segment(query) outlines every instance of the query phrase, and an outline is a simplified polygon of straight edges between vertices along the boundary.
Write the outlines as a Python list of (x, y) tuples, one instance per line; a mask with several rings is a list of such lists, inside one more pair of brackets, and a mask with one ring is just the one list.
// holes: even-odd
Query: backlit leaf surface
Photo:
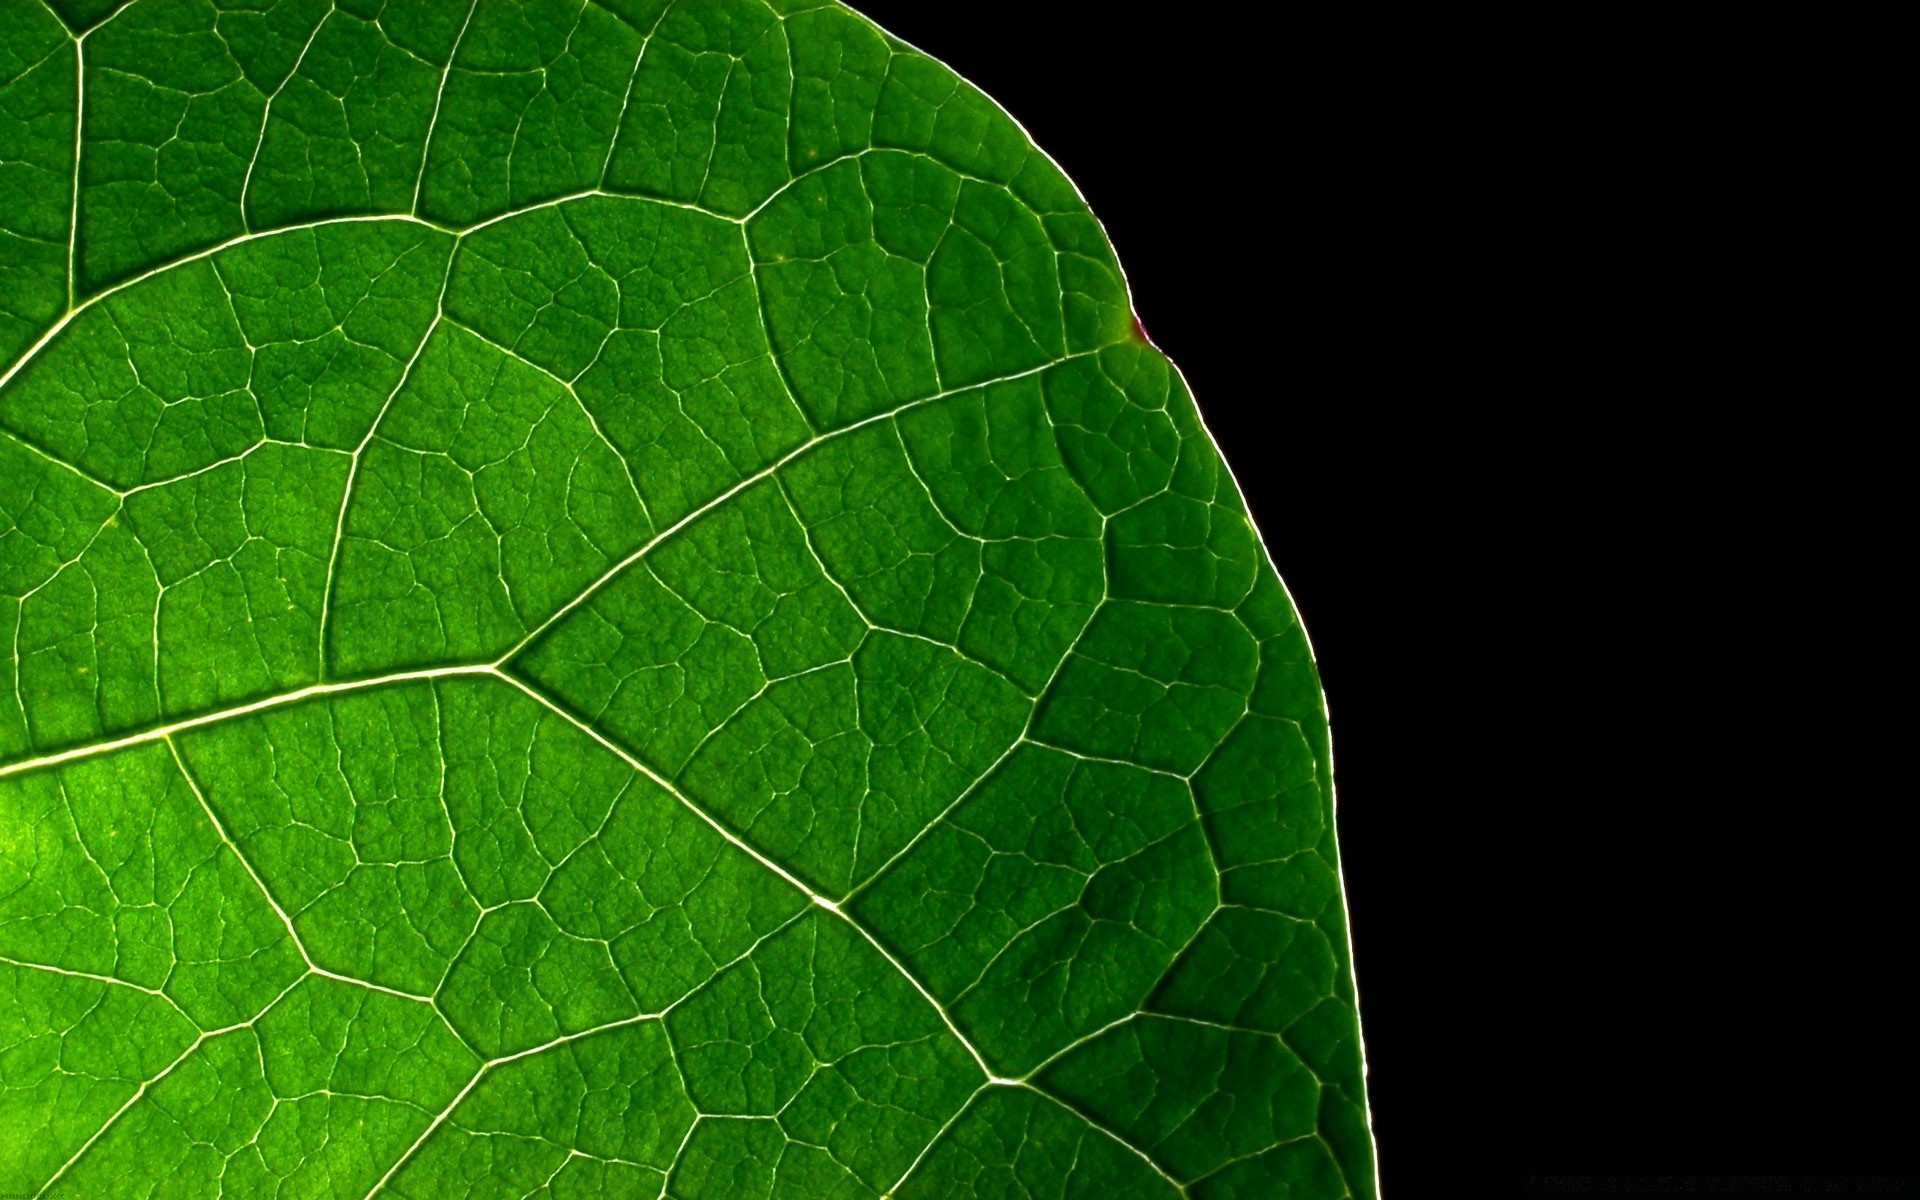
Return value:
[(1372, 1196), (1372, 1155), (1335, 849), (1326, 718), (1305, 635), (1178, 374), (1137, 332), (1113, 252), (1073, 187), (1009, 117), (954, 74), (843, 8), (810, 0), (5, 0), (0, 3), (0, 709), (0, 1193), (73, 1196)]

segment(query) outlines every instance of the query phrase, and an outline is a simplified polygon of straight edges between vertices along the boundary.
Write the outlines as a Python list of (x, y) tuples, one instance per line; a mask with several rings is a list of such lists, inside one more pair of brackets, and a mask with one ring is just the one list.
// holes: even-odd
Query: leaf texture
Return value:
[(1074, 188), (1005, 113), (950, 71), (840, 6), (808, 0), (5, 0), (0, 6), (0, 533), (0, 1193), (57, 1196), (1373, 1196), (1372, 1148), (1334, 837), (1326, 712), (1305, 634), (1177, 371), (1138, 334), (1113, 251)]

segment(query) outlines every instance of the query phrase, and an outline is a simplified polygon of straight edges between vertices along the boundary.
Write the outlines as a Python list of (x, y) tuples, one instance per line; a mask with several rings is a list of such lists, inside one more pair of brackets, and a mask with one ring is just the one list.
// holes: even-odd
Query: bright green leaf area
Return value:
[(0, 4), (0, 693), (0, 1193), (55, 1196), (1372, 1197), (1376, 1188), (1334, 837), (1327, 718), (1306, 637), (1178, 373), (1137, 334), (1113, 252), (1076, 191), (1012, 120), (963, 80), (840, 6), (805, 0), (10, 0)]

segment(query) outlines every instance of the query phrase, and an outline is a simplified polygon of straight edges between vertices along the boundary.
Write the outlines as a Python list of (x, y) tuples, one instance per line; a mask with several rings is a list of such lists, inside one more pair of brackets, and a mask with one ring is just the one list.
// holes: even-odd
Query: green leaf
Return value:
[(0, 689), (0, 1192), (25, 1195), (760, 1196), (1373, 1196), (1372, 1151), (1335, 845), (1326, 715), (1307, 639), (1178, 372), (1138, 334), (1113, 252), (1073, 186), (991, 100), (846, 9), (809, 0), (20, 1), (0, 4)]

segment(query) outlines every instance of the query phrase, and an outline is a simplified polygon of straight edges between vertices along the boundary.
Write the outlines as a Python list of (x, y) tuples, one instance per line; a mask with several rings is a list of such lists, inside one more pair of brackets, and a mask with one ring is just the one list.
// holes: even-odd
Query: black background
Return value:
[(1384, 1195), (1515, 1194), (1530, 1174), (1897, 1172), (1914, 1164), (1913, 1046), (1911, 852), (1893, 817), (1913, 796), (1861, 764), (1892, 723), (1844, 677), (1890, 653), (1868, 636), (1891, 585), (1846, 534), (1874, 467), (1850, 463), (1824, 418), (1851, 385), (1844, 367), (1803, 350), (1809, 327), (1771, 328), (1770, 306), (1793, 304), (1795, 179), (1835, 157), (1790, 46), (1757, 55), (1736, 29), (1503, 24), (1361, 15), (1333, 22), (1250, 5), (1131, 8), (1106, 2), (855, 2), (889, 30), (948, 63), (1006, 106), (1078, 184), (1117, 247), (1148, 335), (1184, 369), (1312, 635), (1332, 710), (1343, 851)]

